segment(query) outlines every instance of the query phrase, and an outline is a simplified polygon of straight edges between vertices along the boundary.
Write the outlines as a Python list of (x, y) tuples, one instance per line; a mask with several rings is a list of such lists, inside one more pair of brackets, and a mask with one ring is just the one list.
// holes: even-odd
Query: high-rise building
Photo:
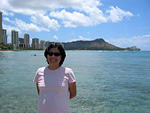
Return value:
[(39, 39), (37, 38), (33, 38), (32, 41), (32, 48), (35, 49), (39, 49)]
[(42, 40), (40, 42), (40, 49), (45, 49), (45, 42), (46, 41)]
[(18, 31), (12, 30), (11, 33), (11, 41), (14, 48), (15, 49), (19, 46), (18, 41)]
[(24, 44), (24, 39), (23, 38), (19, 38), (19, 44)]
[(0, 43), (3, 42), (2, 29), (2, 12), (0, 10)]
[(25, 48), (29, 48), (30, 46), (30, 39), (29, 34), (26, 34), (25, 32), (24, 36), (24, 40)]
[(24, 48), (25, 48), (24, 39), (23, 38), (19, 38), (19, 42), (17, 43), (19, 43), (19, 47)]
[(46, 49), (50, 44), (50, 41), (46, 41), (45, 44)]
[(2, 31), (2, 35), (3, 37), (2, 42), (4, 42), (4, 44), (7, 44), (7, 34), (6, 29), (3, 29)]

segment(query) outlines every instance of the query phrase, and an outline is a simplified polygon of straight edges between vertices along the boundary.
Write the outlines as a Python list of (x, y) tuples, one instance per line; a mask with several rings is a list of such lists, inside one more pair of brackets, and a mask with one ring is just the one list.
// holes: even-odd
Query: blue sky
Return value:
[(30, 41), (33, 38), (38, 38), (41, 40), (50, 41), (67, 42), (79, 40), (93, 40), (98, 38), (102, 38), (109, 43), (110, 43), (119, 47), (125, 47), (136, 46), (144, 50), (150, 50), (150, 12), (149, 14), (150, 8), (150, 0), (73, 0), (23, 0), (25, 1), (19, 0), (0, 0), (0, 11), (3, 12), (3, 28), (7, 29), (8, 39), (8, 43), (12, 42), (11, 41), (11, 30), (17, 30), (19, 33), (19, 37), (23, 38), (25, 33), (28, 33), (30, 36)]

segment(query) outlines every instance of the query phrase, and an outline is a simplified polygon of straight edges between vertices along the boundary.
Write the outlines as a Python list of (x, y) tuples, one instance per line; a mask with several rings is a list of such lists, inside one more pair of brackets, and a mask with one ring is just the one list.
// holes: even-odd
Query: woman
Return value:
[(39, 96), (37, 109), (37, 113), (71, 113), (70, 110), (69, 103), (69, 99), (71, 99), (76, 96), (76, 80), (73, 71), (69, 68), (63, 67), (61, 66), (63, 63), (66, 56), (66, 55), (65, 51), (60, 43), (52, 43), (54, 44), (50, 44), (48, 48), (46, 49), (44, 54), (46, 58), (49, 65), (50, 66), (40, 68), (37, 70), (36, 75), (33, 81), (36, 82), (37, 89)]

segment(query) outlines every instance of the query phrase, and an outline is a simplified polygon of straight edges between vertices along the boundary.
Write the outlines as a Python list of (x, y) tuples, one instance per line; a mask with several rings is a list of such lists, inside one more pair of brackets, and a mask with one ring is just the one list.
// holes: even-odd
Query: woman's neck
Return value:
[(61, 66), (50, 66), (49, 64), (48, 68), (51, 70), (55, 70), (59, 68)]

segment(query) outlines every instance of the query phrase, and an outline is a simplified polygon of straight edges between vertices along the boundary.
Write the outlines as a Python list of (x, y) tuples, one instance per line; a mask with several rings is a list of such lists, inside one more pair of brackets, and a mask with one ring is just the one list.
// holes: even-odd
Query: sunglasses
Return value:
[(56, 56), (60, 56), (61, 54), (58, 52), (53, 52), (55, 53), (51, 52), (48, 52), (49, 57), (50, 56), (54, 56), (52, 55)]

